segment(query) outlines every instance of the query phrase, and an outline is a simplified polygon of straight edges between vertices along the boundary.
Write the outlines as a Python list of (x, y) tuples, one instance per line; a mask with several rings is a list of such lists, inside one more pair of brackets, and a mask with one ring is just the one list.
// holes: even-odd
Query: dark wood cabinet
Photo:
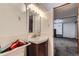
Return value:
[(36, 44), (32, 43), (31, 45), (27, 47), (27, 56), (48, 56), (48, 41), (38, 44)]

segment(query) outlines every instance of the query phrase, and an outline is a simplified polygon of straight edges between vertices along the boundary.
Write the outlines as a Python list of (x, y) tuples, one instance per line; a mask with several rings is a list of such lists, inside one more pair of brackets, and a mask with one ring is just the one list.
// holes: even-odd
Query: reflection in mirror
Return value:
[(28, 15), (29, 18), (28, 17), (29, 24), (29, 33), (33, 33), (38, 34), (36, 33), (40, 34), (41, 32), (41, 18), (39, 14), (34, 11), (30, 9), (28, 10), (29, 14), (29, 17)]
[(29, 18), (29, 32), (33, 32), (33, 15), (30, 15)]

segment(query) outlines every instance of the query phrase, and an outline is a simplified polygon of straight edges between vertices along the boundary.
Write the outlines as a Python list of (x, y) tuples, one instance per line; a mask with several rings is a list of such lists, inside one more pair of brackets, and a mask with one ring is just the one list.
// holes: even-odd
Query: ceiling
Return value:
[(39, 3), (40, 7), (47, 9), (49, 11), (53, 8), (54, 8), (58, 6), (65, 4), (66, 3)]
[[(45, 10), (49, 11), (54, 8), (64, 4), (66, 3), (32, 3), (36, 5), (43, 10)], [(28, 4), (27, 2), (26, 5), (32, 4), (30, 3)]]

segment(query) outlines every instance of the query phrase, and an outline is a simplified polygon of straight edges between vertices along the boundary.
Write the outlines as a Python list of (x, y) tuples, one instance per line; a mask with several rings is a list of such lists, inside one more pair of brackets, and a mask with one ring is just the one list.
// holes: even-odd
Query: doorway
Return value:
[(54, 52), (55, 50), (54, 55), (57, 56), (76, 56), (77, 54), (77, 12), (78, 14), (77, 9), (77, 4), (75, 3), (68, 3), (63, 5), (62, 5), (54, 8), (54, 30), (53, 28), (54, 32)]

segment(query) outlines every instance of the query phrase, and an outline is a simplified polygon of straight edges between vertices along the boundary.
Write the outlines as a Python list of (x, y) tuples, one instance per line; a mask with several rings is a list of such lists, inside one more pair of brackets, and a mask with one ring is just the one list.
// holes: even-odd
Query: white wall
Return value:
[(75, 23), (64, 23), (63, 26), (63, 37), (74, 38), (76, 38), (76, 28), (77, 30), (76, 25)]
[[(10, 3), (12, 4), (8, 3), (10, 4), (6, 3), (2, 3), (1, 5), (0, 3), (0, 43), (1, 47), (5, 47), (6, 45), (10, 44), (17, 39), (20, 39), (18, 38), (22, 39), (23, 37), (23, 41), (24, 39), (25, 41), (24, 36), (21, 36), (27, 33), (26, 24), (26, 13), (21, 10), (23, 9), (21, 9), (23, 4), (19, 3)], [(20, 16), (20, 21), (19, 19)], [(25, 36), (25, 38), (26, 38), (26, 37)]]
[(46, 35), (48, 31), (47, 27), (48, 29), (48, 19), (42, 18), (41, 19), (41, 34)]
[[(3, 35), (14, 35), (19, 34), (19, 35), (27, 33), (26, 32), (26, 17), (25, 19), (26, 16), (24, 12), (23, 13), (21, 9), (22, 5), (21, 7), (22, 4), (20, 3), (16, 4), (18, 3), (11, 4), (13, 3), (9, 4), (7, 3), (3, 3), (1, 4), (0, 5), (0, 36)], [(19, 16), (20, 18), (22, 20), (19, 20)]]
[(56, 23), (58, 24), (54, 24), (54, 29), (56, 29), (56, 34), (62, 35), (62, 23)]
[(48, 54), (49, 56), (53, 56), (54, 54), (54, 50), (53, 39), (54, 41), (53, 32), (53, 9), (50, 9), (52, 10), (48, 12), (47, 15), (48, 19), (47, 17), (47, 24), (48, 24), (46, 28), (47, 31), (46, 31), (48, 38), (49, 36), (48, 45)]
[(77, 24), (76, 23), (72, 23), (68, 22), (70, 23), (66, 22), (68, 23), (63, 23), (63, 31), (62, 28), (62, 23), (60, 23), (54, 24), (54, 29), (56, 29), (56, 34), (58, 34), (62, 35), (63, 33), (63, 37), (74, 38), (78, 37), (77, 36), (77, 26), (76, 28)]

